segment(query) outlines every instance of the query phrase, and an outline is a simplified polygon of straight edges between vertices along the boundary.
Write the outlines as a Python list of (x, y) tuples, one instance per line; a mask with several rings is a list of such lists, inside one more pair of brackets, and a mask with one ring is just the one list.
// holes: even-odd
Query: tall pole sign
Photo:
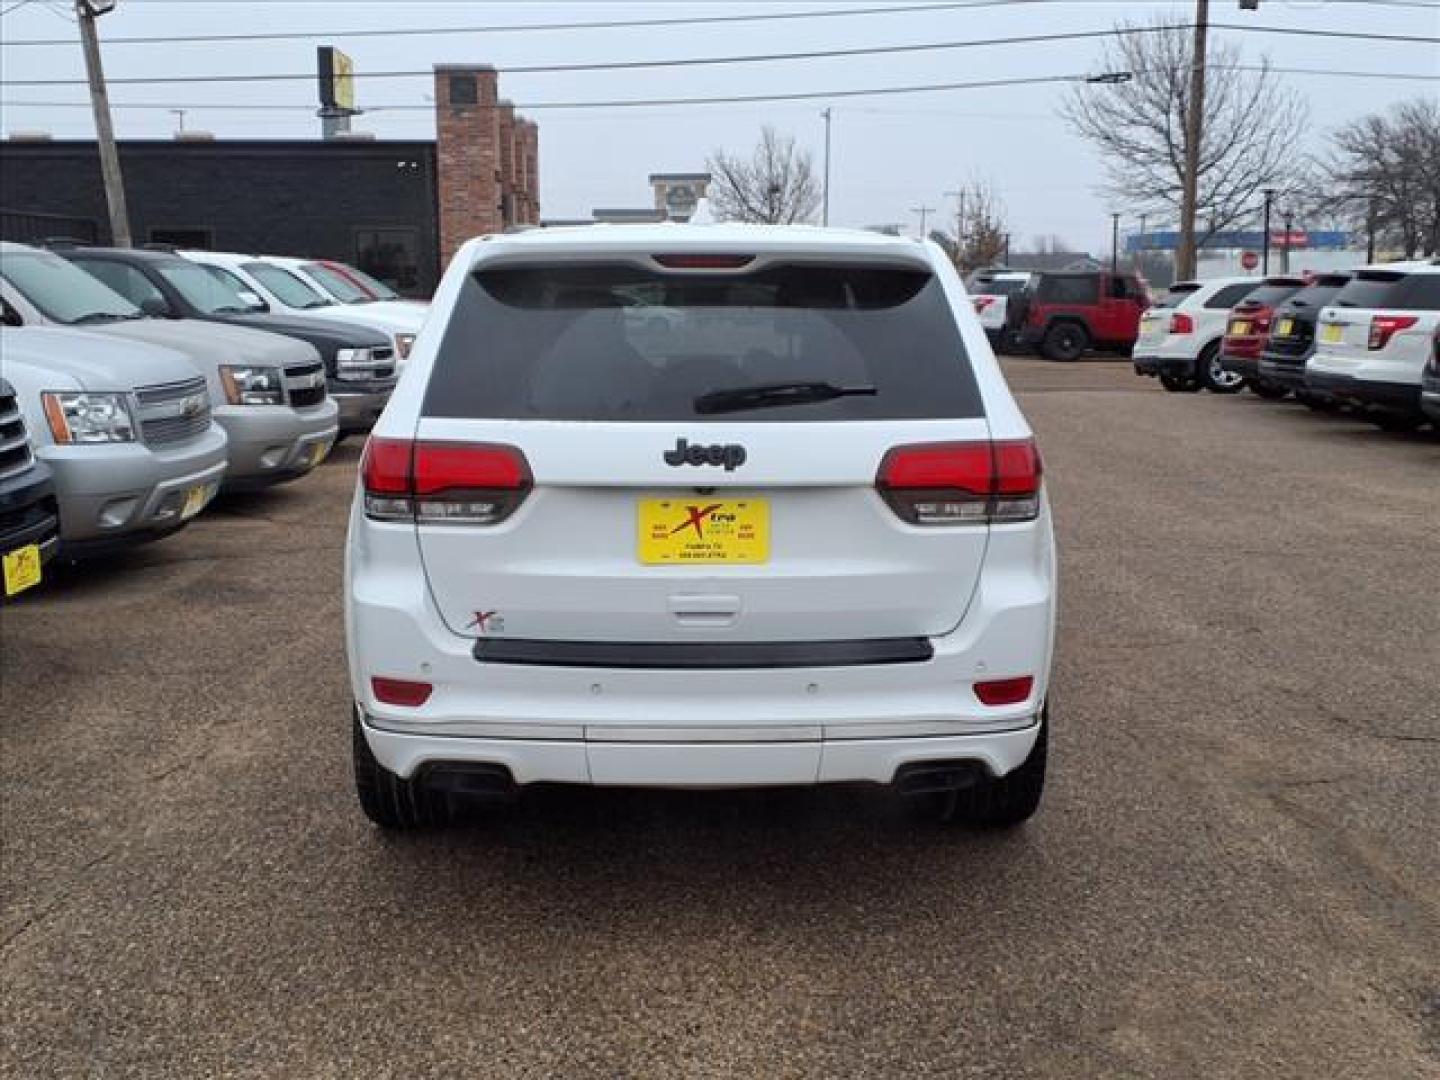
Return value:
[(117, 0), (76, 0), (75, 9), (83, 50), (95, 124), (102, 176), (108, 211), (112, 244), (117, 247), (132, 247), (125, 193), (113, 128), (95, 21), (115, 8)]

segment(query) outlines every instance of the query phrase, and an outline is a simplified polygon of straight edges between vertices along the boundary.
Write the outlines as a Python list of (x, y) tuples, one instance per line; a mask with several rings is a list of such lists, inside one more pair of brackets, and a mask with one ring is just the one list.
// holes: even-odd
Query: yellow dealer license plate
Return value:
[(331, 447), (330, 441), (323, 441), (313, 444), (309, 451), (310, 467), (317, 467), (325, 460)]
[(1293, 320), (1289, 319), (1282, 319), (1278, 324), (1276, 330), (1276, 336), (1283, 337), (1288, 337), (1292, 335), (1294, 328)]
[(1322, 329), (1321, 340), (1326, 343), (1340, 343), (1343, 339), (1343, 327), (1339, 324), (1327, 324)]
[(13, 596), (40, 583), (42, 574), (40, 550), (38, 545), (31, 544), (22, 547), (3, 556), (3, 580), (5, 597)]
[(767, 562), (769, 551), (769, 503), (762, 499), (724, 500), (702, 497), (681, 499), (645, 499), (638, 502), (638, 554), (641, 562), (648, 565), (709, 563), (758, 564)]
[(198, 485), (189, 489), (186, 493), (181, 512), (181, 518), (187, 520), (193, 517), (203, 509), (209, 500), (211, 489), (209, 485)]
[(1231, 323), (1229, 332), (1233, 336), (1245, 336), (1249, 335), (1251, 328), (1251, 324), (1247, 321), (1236, 321)]

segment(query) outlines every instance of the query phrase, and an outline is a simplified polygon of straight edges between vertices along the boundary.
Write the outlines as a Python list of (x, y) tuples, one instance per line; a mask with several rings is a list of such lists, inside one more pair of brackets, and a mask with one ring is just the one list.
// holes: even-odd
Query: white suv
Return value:
[(1152, 308), (1146, 311), (1140, 320), (1138, 337), (1131, 356), (1136, 374), (1158, 377), (1166, 390), (1174, 392), (1198, 391), (1203, 387), (1218, 393), (1236, 393), (1243, 387), (1244, 377), (1224, 370), (1220, 363), (1222, 343), (1231, 309), (1264, 282), (1258, 277), (1224, 277), (1201, 281), (1175, 282)]
[(748, 226), (666, 225), (559, 228), (473, 239), (453, 259), (400, 384), (367, 446), (350, 524), (345, 575), (348, 655), (356, 712), (354, 749), (357, 791), (367, 816), (384, 827), (408, 827), (445, 820), (453, 794), (501, 794), (534, 782), (673, 787), (725, 787), (871, 781), (930, 798), (946, 818), (984, 825), (1013, 825), (1034, 813), (1043, 785), (1056, 596), (1054, 540), (1038, 452), (951, 264), (935, 245), (862, 232)]
[(1421, 399), (1422, 376), (1431, 353), (1432, 339), (1440, 320), (1440, 261), (1387, 264), (1362, 268), (1320, 313), (1317, 329), (1317, 348), (1306, 364), (1305, 378), (1307, 389), (1332, 396), (1360, 407), (1371, 421), (1388, 430), (1409, 430), (1427, 422)]

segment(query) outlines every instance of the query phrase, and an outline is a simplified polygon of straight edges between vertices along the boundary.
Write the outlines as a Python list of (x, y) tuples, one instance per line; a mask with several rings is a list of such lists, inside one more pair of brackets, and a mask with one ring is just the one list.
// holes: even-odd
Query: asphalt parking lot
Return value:
[(1415, 1077), (1440, 1075), (1440, 443), (1254, 399), (1165, 394), (1117, 361), (1067, 365), (1006, 361), (1044, 450), (1061, 548), (1063, 595), (1051, 785), (1038, 818), (1011, 835), (952, 832), (914, 820), (883, 793), (867, 789), (710, 794), (548, 790), (444, 832), (388, 838), (366, 824), (352, 798), (340, 590), (344, 520), (360, 446), (346, 443), (317, 475), (269, 494), (225, 501), (182, 534), (121, 560), (67, 573), (0, 613), (3, 1065), (7, 1076), (556, 1076)]

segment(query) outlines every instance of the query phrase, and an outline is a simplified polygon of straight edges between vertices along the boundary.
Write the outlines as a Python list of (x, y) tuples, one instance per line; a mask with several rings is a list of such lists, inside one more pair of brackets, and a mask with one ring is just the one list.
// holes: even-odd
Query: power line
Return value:
[[(1191, 24), (1169, 24), (1158, 26), (1120, 27), (1102, 30), (1030, 35), (960, 41), (917, 43), (797, 52), (651, 60), (510, 66), (498, 70), (503, 74), (542, 74), (748, 64), (895, 54), (1071, 41), (1192, 29)], [(314, 72), (297, 73), (125, 77), (108, 79), (109, 85), (168, 85), (313, 81)], [(1245, 24), (1211, 24), (1211, 29), (1355, 40), (1440, 44), (1440, 37), (1294, 28), (1252, 26)], [(375, 79), (431, 77), (434, 69), (356, 72), (354, 76)], [(0, 80), (4, 86), (57, 86), (80, 85), (84, 80), (58, 79)]]
[[(1053, 0), (953, 0), (949, 2), (814, 11), (757, 13), (753, 14), (534, 24), (343, 30), (328, 29), (309, 32), (269, 32), (187, 35), (169, 37), (141, 36), (107, 38), (106, 46), (291, 40), (479, 34), (665, 27), (898, 14), (993, 7), (1006, 7), (1059, 1)], [(24, 39), (0, 43), (7, 46), (67, 46), (75, 43), (66, 39)]]
[[(1187, 29), (1183, 25), (1121, 27), (1099, 30), (1027, 35), (959, 41), (915, 43), (794, 52), (648, 60), (509, 66), (498, 69), (498, 73), (507, 75), (568, 73), (764, 63), (896, 54), (1069, 41), (1166, 32), (1173, 29)], [(173, 76), (146, 76), (108, 79), (110, 85), (152, 85), (161, 84), (314, 81), (314, 72), (295, 73)], [(355, 77), (372, 79), (433, 77), (432, 69), (355, 72)], [(79, 80), (47, 79), (0, 80), (0, 86), (58, 86), (78, 84)]]
[[(836, 89), (798, 92), (707, 97), (565, 101), (543, 101), (514, 104), (517, 110), (622, 108), (668, 106), (695, 106), (813, 100), (848, 97), (885, 96), (1007, 86), (1084, 82), (1097, 78), (1094, 73), (1026, 77), (961, 83), (941, 83), (888, 87)], [(1215, 70), (1229, 70), (1253, 72), (1268, 71), (1280, 74), (1422, 81), (1440, 81), (1440, 76), (1430, 74), (1305, 68), (1281, 68), (1240, 64), (1217, 66)], [(246, 111), (313, 111), (314, 106), (305, 104), (167, 103), (114, 102), (111, 107), (120, 109)], [(4, 107), (65, 108), (89, 107), (80, 102), (7, 100), (0, 102)], [(396, 103), (369, 107), (367, 113), (398, 112), (434, 112), (433, 104)]]

